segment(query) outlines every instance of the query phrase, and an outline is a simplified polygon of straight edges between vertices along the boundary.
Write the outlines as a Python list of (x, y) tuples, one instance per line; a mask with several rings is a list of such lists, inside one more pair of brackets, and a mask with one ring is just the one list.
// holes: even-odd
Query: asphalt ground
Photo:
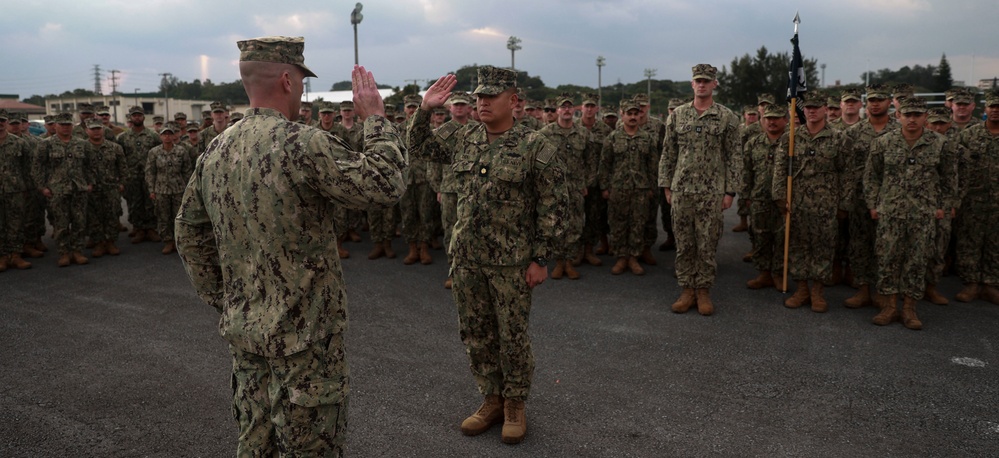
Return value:
[[(826, 314), (783, 308), (781, 292), (747, 290), (743, 284), (756, 273), (739, 258), (749, 249), (748, 235), (729, 232), (737, 217), (729, 209), (719, 254), (714, 317), (670, 313), (669, 306), (680, 291), (670, 273), (674, 253), (655, 252), (660, 263), (644, 276), (610, 275), (610, 256), (602, 267), (581, 267), (582, 280), (547, 281), (535, 291), (531, 331), (537, 367), (527, 410), (529, 433), (522, 445), (502, 445), (498, 426), (479, 437), (462, 437), (457, 426), (480, 402), (457, 331), (457, 318), (450, 292), (441, 287), (447, 271), (442, 251), (434, 251), (434, 265), (403, 266), (404, 242), (395, 240), (399, 259), (367, 261), (370, 242), (346, 244), (353, 256), (343, 261), (348, 290), (350, 323), (347, 338), (351, 383), (348, 454), (375, 457), (549, 456), (617, 457), (786, 456), (819, 457), (901, 456), (980, 457), (999, 455), (999, 307), (982, 301), (936, 306), (923, 302), (917, 307), (925, 329), (911, 332), (897, 323), (882, 328), (871, 324), (874, 308), (851, 310), (840, 305), (854, 290), (844, 286), (826, 289), (831, 308)], [(137, 457), (232, 456), (235, 450), (236, 427), (230, 413), (230, 355), (217, 330), (218, 314), (197, 299), (176, 255), (162, 256), (160, 243), (130, 244), (121, 236), (122, 256), (93, 259), (90, 265), (57, 268), (51, 251), (29, 270), (0, 273), (0, 457)], [(960, 287), (957, 277), (946, 277), (940, 288), (950, 298)]]

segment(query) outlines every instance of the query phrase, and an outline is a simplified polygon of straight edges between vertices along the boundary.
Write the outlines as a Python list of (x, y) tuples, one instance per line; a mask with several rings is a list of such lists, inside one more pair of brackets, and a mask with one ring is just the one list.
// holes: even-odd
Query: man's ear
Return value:
[(291, 93), (291, 76), (288, 71), (283, 71), (281, 75), (280, 82), (282, 90), (287, 93)]

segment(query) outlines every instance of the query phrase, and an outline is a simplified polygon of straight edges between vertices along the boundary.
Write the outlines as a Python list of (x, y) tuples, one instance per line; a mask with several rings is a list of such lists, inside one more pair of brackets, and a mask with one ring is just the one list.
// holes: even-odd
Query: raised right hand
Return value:
[(451, 74), (447, 74), (438, 79), (427, 91), (424, 95), (421, 107), (424, 111), (428, 111), (434, 108), (443, 106), (451, 95), (451, 91), (457, 85), (457, 79), (455, 75)]

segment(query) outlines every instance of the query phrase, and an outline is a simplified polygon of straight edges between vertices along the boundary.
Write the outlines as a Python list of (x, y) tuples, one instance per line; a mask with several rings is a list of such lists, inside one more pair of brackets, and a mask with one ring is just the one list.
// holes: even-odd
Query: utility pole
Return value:
[(170, 114), (169, 106), (168, 91), (169, 79), (173, 75), (170, 73), (161, 73), (157, 75), (162, 76), (161, 84), (164, 94), (164, 98), (166, 106), (165, 108), (164, 119), (169, 118), (169, 112)]
[(516, 71), (515, 64), (515, 52), (523, 48), (519, 44), (523, 41), (515, 36), (510, 36), (507, 43), (507, 48), (511, 50), (511, 70)]
[(99, 95), (102, 94), (101, 87), (101, 74), (100, 67), (97, 63), (94, 66), (94, 79), (95, 87), (94, 92)]
[(358, 36), (357, 27), (359, 23), (363, 20), (363, 16), (361, 13), (363, 6), (359, 1), (355, 6), (356, 7), (352, 10), (351, 17), (351, 23), (353, 27), (354, 37), (355, 65), (359, 65), (358, 50)]
[(602, 67), (605, 66), (605, 58), (602, 56), (598, 56), (596, 60), (596, 65), (598, 68), (598, 102), (602, 104)]
[(823, 64), (820, 64), (821, 72), (821, 87), (824, 88), (825, 86), (825, 70), (827, 65), (825, 63), (821, 63)]
[(644, 71), (644, 75), (647, 79), (647, 95), (651, 105), (651, 78), (656, 75), (657, 69), (646, 68)]
[(110, 77), (112, 88), (112, 104), (114, 112), (114, 121), (116, 124), (119, 120), (118, 119), (117, 105), (118, 105), (116, 97), (117, 87), (117, 76), (118, 70), (111, 70), (111, 77)]

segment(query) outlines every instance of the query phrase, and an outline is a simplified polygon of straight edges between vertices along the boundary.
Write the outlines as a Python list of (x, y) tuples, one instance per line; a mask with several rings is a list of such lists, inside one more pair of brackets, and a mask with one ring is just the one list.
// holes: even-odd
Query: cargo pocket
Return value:
[(287, 388), (288, 398), (284, 421), (275, 421), (278, 437), (287, 445), (290, 450), (315, 452), (339, 448), (343, 446), (347, 422), (347, 384), (345, 378), (319, 380), (306, 384)]

